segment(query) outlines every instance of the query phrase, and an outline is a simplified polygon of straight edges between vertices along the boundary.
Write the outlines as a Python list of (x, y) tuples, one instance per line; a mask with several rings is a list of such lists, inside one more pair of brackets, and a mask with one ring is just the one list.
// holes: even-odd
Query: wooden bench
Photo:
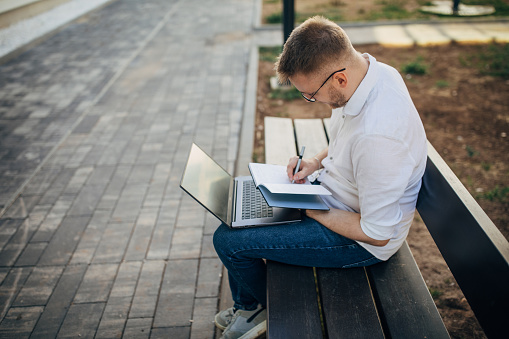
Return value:
[[(389, 261), (365, 268), (341, 269), (327, 269), (292, 266), (268, 261), (268, 338), (441, 338), (450, 338), (407, 244), (402, 247)], [(506, 322), (509, 318), (509, 244), (431, 145), (429, 145), (427, 166), (417, 205), (417, 209), (486, 334), (490, 338), (507, 338)], [(282, 118), (265, 118), (265, 145), (266, 163), (286, 164), (288, 160), (302, 145), (306, 145), (306, 154), (313, 156), (328, 145), (328, 120), (313, 119), (305, 120), (294, 120)]]

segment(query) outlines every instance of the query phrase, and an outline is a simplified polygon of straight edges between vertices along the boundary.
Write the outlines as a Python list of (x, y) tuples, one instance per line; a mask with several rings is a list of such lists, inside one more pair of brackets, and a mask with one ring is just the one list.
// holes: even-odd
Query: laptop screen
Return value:
[(230, 184), (232, 177), (219, 165), (203, 151), (197, 145), (193, 144), (190, 153), (180, 186), (192, 196), (207, 209), (222, 221), (226, 223), (228, 211), (231, 207), (228, 203), (230, 188)]

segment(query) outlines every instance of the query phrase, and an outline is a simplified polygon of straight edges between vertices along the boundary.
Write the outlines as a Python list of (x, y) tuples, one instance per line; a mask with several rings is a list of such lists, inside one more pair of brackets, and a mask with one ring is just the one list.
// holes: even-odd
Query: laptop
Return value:
[(301, 211), (297, 209), (269, 207), (261, 193), (256, 187), (251, 176), (243, 176), (234, 178), (199, 147), (193, 143), (187, 162), (180, 185), (183, 190), (221, 221), (232, 228), (271, 225), (301, 221)]

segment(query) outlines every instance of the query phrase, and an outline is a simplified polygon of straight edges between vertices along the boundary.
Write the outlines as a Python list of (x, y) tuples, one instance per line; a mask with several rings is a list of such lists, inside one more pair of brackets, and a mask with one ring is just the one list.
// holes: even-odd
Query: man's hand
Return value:
[(290, 159), (287, 167), (287, 171), (288, 177), (290, 181), (295, 180), (295, 183), (301, 184), (305, 182), (306, 177), (310, 175), (315, 172), (318, 168), (319, 164), (315, 158), (307, 159), (301, 159), (300, 169), (294, 176), (295, 168), (297, 164), (299, 158), (296, 156)]

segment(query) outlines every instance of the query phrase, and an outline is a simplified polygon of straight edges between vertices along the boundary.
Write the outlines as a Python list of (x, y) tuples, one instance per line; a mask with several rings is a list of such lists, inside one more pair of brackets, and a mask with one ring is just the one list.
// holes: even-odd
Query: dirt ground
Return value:
[[(444, 46), (403, 48), (388, 48), (377, 45), (356, 46), (358, 51), (369, 53), (379, 60), (400, 70), (422, 119), (430, 141), (504, 235), (509, 239), (509, 136), (509, 81), (502, 78), (483, 75), (470, 62), (469, 55), (479, 55), (480, 49), (485, 49), (489, 46), (471, 46), (452, 44)], [(452, 338), (485, 338), (469, 306), (420, 218), (417, 215), (408, 239), (409, 244)], [(296, 118), (328, 117), (331, 109), (320, 103), (308, 103), (301, 99), (289, 101), (269, 98), (269, 78), (274, 75), (272, 62), (260, 61), (257, 109), (257, 129), (255, 145), (255, 156), (263, 162), (263, 117), (268, 115)], [(416, 60), (427, 67), (427, 75), (408, 75), (401, 71), (403, 66)]]
[[(383, 0), (385, 1), (373, 0), (299, 0), (294, 2), (295, 17), (297, 22), (301, 22), (311, 15), (319, 14), (327, 16), (331, 20), (344, 22), (349, 21), (373, 21), (401, 19), (417, 19), (436, 18), (436, 15), (426, 14), (418, 11), (419, 7), (426, 4), (427, 0)], [(280, 15), (282, 8), (282, 0), (263, 0), (262, 13), (262, 23), (271, 23), (270, 20), (271, 15)]]

